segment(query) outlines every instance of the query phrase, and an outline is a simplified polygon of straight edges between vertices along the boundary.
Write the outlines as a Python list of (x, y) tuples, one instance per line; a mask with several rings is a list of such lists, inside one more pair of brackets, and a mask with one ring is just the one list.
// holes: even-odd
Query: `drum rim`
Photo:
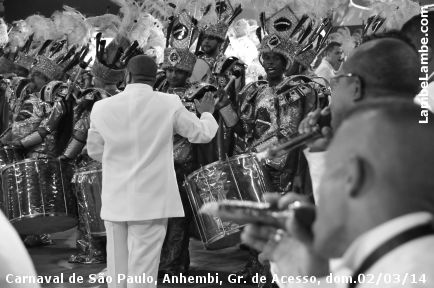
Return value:
[(41, 161), (52, 162), (62, 163), (69, 166), (73, 167), (73, 165), (71, 163), (63, 162), (61, 160), (54, 158), (36, 158), (38, 159), (30, 158), (26, 158), (28, 159), (21, 160), (7, 165), (2, 168), (1, 169), (0, 173), (2, 174), (8, 169), (17, 165), (33, 162), (37, 162)]
[[(214, 243), (215, 243), (219, 240), (224, 238), (227, 236), (235, 234), (241, 234), (242, 232), (242, 228), (243, 228), (248, 225), (246, 224), (242, 225), (239, 225), (238, 229), (238, 231), (235, 231), (231, 233), (227, 233), (219, 234), (206, 241), (203, 241), (203, 245), (207, 248), (210, 249), (209, 247)], [(225, 248), (232, 247), (230, 246), (229, 246)], [(221, 249), (226, 249), (224, 248), (223, 248)], [(231, 229), (230, 231), (232, 231)]]
[(34, 213), (26, 215), (21, 215), (21, 216), (10, 219), (9, 220), (12, 224), (22, 219), (31, 219), (43, 216), (44, 217), (67, 217), (73, 219), (77, 219), (73, 217), (72, 218), (73, 214), (62, 213), (56, 212), (52, 212), (50, 213)]
[(90, 170), (84, 171), (80, 171), (84, 168), (79, 168), (81, 169), (76, 170), (74, 174), (75, 175), (79, 176), (80, 175), (85, 175), (93, 173), (97, 173), (101, 172), (102, 174), (102, 169)]
[(229, 157), (225, 160), (219, 160), (206, 165), (201, 167), (187, 176), (187, 180), (190, 180), (201, 171), (217, 165), (218, 164), (223, 164), (228, 161), (241, 159), (244, 158), (254, 158), (254, 153), (245, 153), (237, 155), (230, 157)]

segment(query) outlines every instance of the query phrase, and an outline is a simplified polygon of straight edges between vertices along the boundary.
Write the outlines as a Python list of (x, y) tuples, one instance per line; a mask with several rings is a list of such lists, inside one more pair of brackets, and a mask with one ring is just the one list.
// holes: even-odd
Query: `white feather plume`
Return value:
[(91, 26), (92, 32), (92, 34), (96, 32), (101, 32), (105, 38), (114, 38), (119, 32), (119, 31), (121, 24), (121, 20), (119, 16), (111, 14), (105, 14), (100, 16), (90, 17), (85, 20), (87, 24)]
[(30, 26), (23, 20), (18, 20), (20, 21), (15, 21), (11, 30), (9, 33), (9, 39), (8, 48), (10, 52), (15, 52), (18, 48), (23, 47), (28, 39), (32, 33), (32, 30)]
[(3, 19), (4, 18), (0, 18), (0, 47), (4, 47), (9, 41), (8, 32), (7, 26)]
[(52, 18), (54, 22), (55, 26), (57, 30), (61, 35), (67, 39), (68, 46), (78, 45), (79, 46), (87, 44), (89, 42), (91, 35), (90, 30), (90, 26), (85, 22), (86, 18), (78, 11), (68, 6), (64, 5), (63, 7), (64, 11), (57, 11), (53, 13)]
[(61, 36), (54, 23), (51, 19), (40, 15), (31, 15), (25, 19), (26, 23), (31, 27), (32, 32), (34, 36), (34, 42), (43, 42), (47, 40), (58, 40)]

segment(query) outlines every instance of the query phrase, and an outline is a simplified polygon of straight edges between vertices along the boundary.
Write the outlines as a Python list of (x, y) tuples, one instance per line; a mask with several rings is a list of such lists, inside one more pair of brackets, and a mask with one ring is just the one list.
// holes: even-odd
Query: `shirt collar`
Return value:
[(337, 73), (337, 72), (333, 67), (331, 63), (325, 58), (322, 60), (322, 64), (323, 62), (324, 64), (325, 65), (335, 73)]
[(371, 253), (382, 244), (396, 235), (410, 228), (420, 224), (427, 223), (433, 220), (433, 216), (427, 212), (417, 212), (401, 216), (384, 223), (373, 229), (365, 233), (356, 239), (346, 251), (343, 257), (342, 265), (354, 272), (368, 256)]
[(147, 84), (139, 83), (130, 83), (132, 84), (127, 84), (124, 90), (124, 91), (128, 92), (129, 91), (140, 89), (141, 90), (153, 90), (153, 87)]

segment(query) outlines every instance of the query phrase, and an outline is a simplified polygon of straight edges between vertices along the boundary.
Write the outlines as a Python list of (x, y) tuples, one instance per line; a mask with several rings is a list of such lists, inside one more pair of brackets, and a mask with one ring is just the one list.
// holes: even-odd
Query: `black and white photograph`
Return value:
[(0, 0), (0, 288), (434, 288), (434, 0)]

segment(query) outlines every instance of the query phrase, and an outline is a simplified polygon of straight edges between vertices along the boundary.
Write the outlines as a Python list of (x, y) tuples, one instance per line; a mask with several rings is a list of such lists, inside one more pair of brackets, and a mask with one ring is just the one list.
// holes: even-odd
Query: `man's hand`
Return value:
[[(325, 276), (328, 272), (328, 261), (315, 253), (312, 248), (313, 238), (311, 233), (302, 225), (300, 225), (294, 216), (288, 218), (285, 231), (261, 225), (256, 225), (250, 224), (246, 226), (241, 236), (242, 241), (249, 246), (261, 252), (258, 258), (262, 261), (270, 261), (277, 265), (277, 270), (283, 275), (318, 276)], [(306, 201), (305, 197), (294, 193), (290, 193), (282, 197), (275, 194), (266, 194), (264, 198), (268, 202), (273, 206), (280, 210), (287, 210), (289, 205), (297, 201)]]
[(216, 92), (216, 96), (217, 100), (216, 101), (215, 110), (219, 110), (224, 107), (225, 107), (230, 104), (230, 102), (228, 94), (222, 89), (221, 89)]
[[(322, 110), (318, 108), (314, 111), (309, 113), (301, 122), (299, 126), (298, 131), (300, 134), (304, 134), (316, 131), (320, 129), (318, 122), (321, 116), (330, 116), (330, 109), (331, 108), (327, 107)], [(307, 144), (310, 149), (310, 152), (318, 152), (326, 150), (331, 140), (333, 135), (331, 127), (322, 127), (321, 130), (323, 137), (319, 138)]]
[(200, 115), (206, 112), (213, 114), (215, 110), (215, 102), (214, 97), (212, 92), (207, 92), (203, 97), (200, 102), (196, 99), (194, 100), (196, 107), (196, 109)]

